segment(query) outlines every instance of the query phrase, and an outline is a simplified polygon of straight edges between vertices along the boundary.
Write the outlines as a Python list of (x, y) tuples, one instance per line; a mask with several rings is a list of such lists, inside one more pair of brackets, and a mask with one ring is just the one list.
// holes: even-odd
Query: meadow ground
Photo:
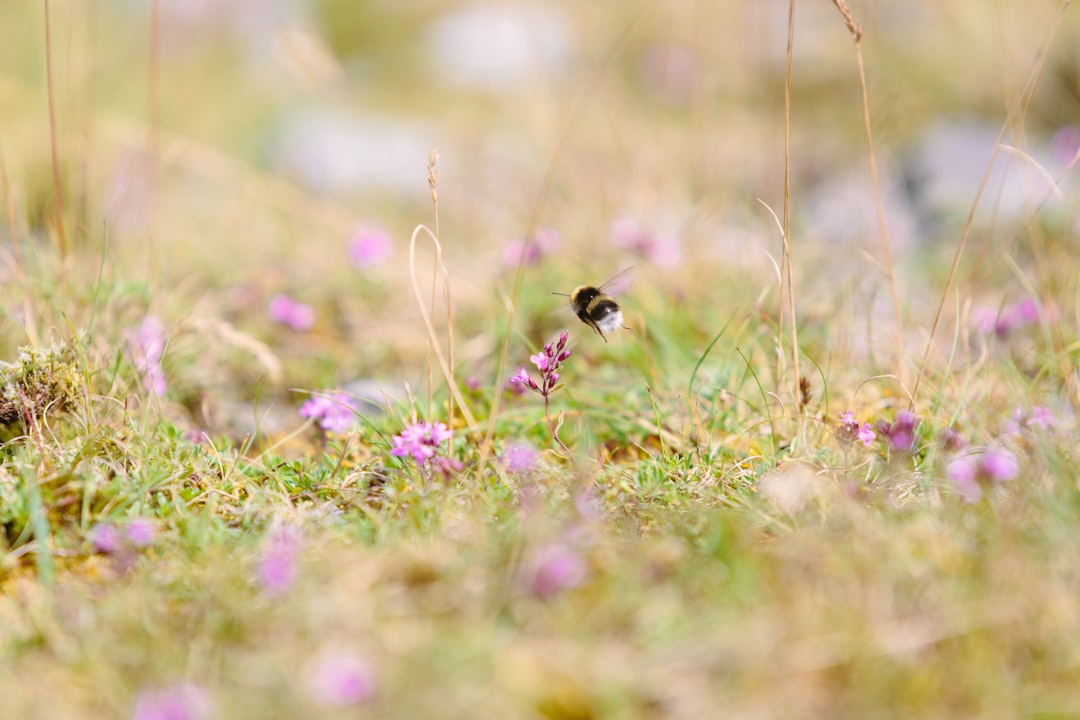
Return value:
[[(1080, 718), (1080, 487), (1077, 470), (1080, 93), (1080, 17), (1068, 2), (696, 2), (361, 2), (341, 0), (31, 2), (0, 3), (0, 441), (0, 717), (189, 720), (245, 718)], [(628, 269), (610, 288), (626, 324), (601, 336), (577, 319), (562, 294)]]

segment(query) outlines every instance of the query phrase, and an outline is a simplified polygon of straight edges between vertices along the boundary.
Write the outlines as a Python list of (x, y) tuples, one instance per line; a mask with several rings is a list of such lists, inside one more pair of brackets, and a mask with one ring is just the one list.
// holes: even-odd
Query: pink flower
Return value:
[(1051, 411), (1042, 406), (1034, 406), (1029, 414), (1025, 416), (1023, 410), (1018, 406), (1014, 411), (1013, 418), (1007, 425), (1007, 431), (1011, 434), (1019, 434), (1022, 429), (1032, 429), (1045, 430), (1052, 429), (1057, 423), (1056, 419)]
[(90, 534), (90, 539), (96, 551), (105, 554), (114, 554), (123, 549), (124, 543), (123, 538), (116, 526), (110, 523), (103, 523), (94, 527)]
[(309, 689), (314, 700), (323, 706), (334, 707), (343, 707), (360, 704), (369, 700), (373, 697), (376, 685), (374, 675), (369, 665), (359, 657), (351, 654), (338, 652), (328, 653), (323, 654), (314, 667), (309, 677)]
[(988, 480), (992, 482), (1004, 482), (1015, 478), (1019, 471), (1019, 465), (1016, 456), (1010, 451), (999, 448), (992, 448), (982, 454), (979, 467), (979, 473)]
[(869, 447), (877, 437), (869, 423), (859, 424), (852, 411), (847, 411), (841, 415), (841, 423), (836, 432), (838, 439), (849, 446), (857, 440), (863, 443), (865, 447)]
[(1037, 427), (1041, 429), (1047, 429), (1056, 426), (1056, 419), (1051, 411), (1044, 407), (1040, 406), (1034, 406), (1027, 422), (1027, 427)]
[(128, 541), (133, 545), (137, 547), (144, 547), (153, 543), (156, 538), (157, 533), (157, 529), (155, 525), (152, 521), (139, 518), (131, 519), (126, 525), (125, 532)]
[(393, 437), (391, 454), (395, 456), (412, 456), (418, 465), (422, 466), (435, 456), (441, 444), (452, 437), (452, 431), (443, 423), (435, 423), (417, 422), (406, 427), (400, 434)]
[(294, 584), (297, 574), (298, 557), (301, 544), (299, 532), (290, 526), (282, 525), (271, 528), (264, 540), (264, 545), (257, 564), (256, 577), (265, 594), (270, 597), (279, 597), (285, 594)]
[(953, 482), (958, 492), (964, 500), (970, 503), (978, 502), (983, 497), (983, 488), (991, 484), (1004, 482), (1015, 478), (1019, 471), (1018, 460), (1012, 452), (1002, 448), (993, 448), (980, 452), (966, 455), (956, 458), (949, 462), (946, 468), (946, 474)]
[(137, 329), (127, 331), (128, 351), (136, 370), (143, 375), (143, 381), (146, 388), (159, 397), (163, 397), (167, 391), (164, 371), (161, 365), (165, 347), (165, 339), (164, 328), (160, 320), (154, 316), (148, 314)]
[(879, 422), (878, 431), (887, 440), (890, 450), (894, 452), (910, 452), (914, 449), (916, 442), (915, 428), (917, 424), (917, 417), (908, 410), (899, 410), (893, 423)]
[(531, 445), (523, 441), (519, 441), (510, 443), (503, 453), (502, 458), (507, 470), (513, 473), (527, 473), (532, 471), (535, 467), (537, 460), (538, 454), (535, 448)]
[(315, 324), (315, 311), (311, 306), (298, 302), (287, 295), (279, 293), (271, 298), (268, 308), (269, 314), (275, 322), (286, 325), (295, 331), (300, 332), (308, 330)]
[(210, 701), (205, 691), (193, 684), (184, 682), (161, 688), (151, 688), (142, 690), (136, 699), (131, 720), (202, 720), (210, 716)]
[(388, 260), (393, 253), (393, 243), (391, 237), (384, 229), (377, 227), (359, 227), (353, 233), (348, 243), (348, 255), (351, 262), (354, 266), (361, 269), (380, 264)]
[(299, 410), (301, 416), (317, 420), (321, 428), (326, 432), (345, 433), (350, 429), (355, 421), (356, 408), (351, 398), (341, 392), (332, 392), (328, 394), (313, 396), (302, 404)]
[(539, 353), (530, 356), (530, 361), (542, 372), (548, 371), (549, 366), (549, 357), (545, 354)]
[(1040, 320), (1042, 313), (1038, 304), (1034, 299), (1027, 297), (1015, 303), (1005, 305), (998, 311), (985, 306), (973, 309), (971, 319), (978, 331), (984, 334), (995, 333), (999, 339), (1004, 340), (1017, 329), (1028, 325), (1037, 324)]
[(534, 556), (532, 562), (532, 571), (529, 580), (529, 590), (537, 598), (548, 599), (562, 592), (578, 587), (585, 579), (587, 572), (585, 561), (578, 553), (567, 547), (560, 545), (553, 545), (540, 549)]
[(983, 493), (982, 488), (977, 479), (978, 463), (975, 457), (968, 455), (959, 457), (949, 462), (946, 469), (947, 475), (953, 482), (958, 492), (967, 503), (974, 503), (980, 500)]

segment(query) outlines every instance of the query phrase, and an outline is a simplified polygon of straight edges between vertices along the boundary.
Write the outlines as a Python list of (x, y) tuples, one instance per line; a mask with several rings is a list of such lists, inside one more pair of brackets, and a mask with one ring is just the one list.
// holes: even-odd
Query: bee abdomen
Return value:
[(606, 318), (610, 315), (620, 311), (619, 306), (612, 300), (606, 297), (601, 296), (591, 304), (588, 311), (591, 317), (598, 322)]

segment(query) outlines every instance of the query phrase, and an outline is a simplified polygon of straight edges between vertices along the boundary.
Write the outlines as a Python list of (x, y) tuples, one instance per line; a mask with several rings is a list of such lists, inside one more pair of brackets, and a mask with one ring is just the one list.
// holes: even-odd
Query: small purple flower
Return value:
[(586, 579), (587, 567), (581, 555), (570, 548), (560, 545), (552, 545), (541, 549), (534, 556), (531, 565), (531, 574), (529, 580), (529, 590), (535, 597), (546, 600), (564, 591), (578, 587)]
[(103, 554), (114, 554), (122, 550), (124, 546), (124, 541), (122, 535), (115, 525), (108, 523), (103, 523), (94, 527), (90, 534), (90, 539), (96, 551)]
[(204, 690), (191, 683), (184, 682), (161, 688), (148, 688), (141, 691), (136, 699), (132, 714), (132, 720), (203, 720), (209, 717), (211, 705), (208, 697)]
[(545, 344), (541, 352), (530, 356), (530, 360), (538, 369), (541, 373), (541, 384), (536, 383), (531, 377), (523, 364), (517, 375), (511, 378), (511, 382), (516, 382), (547, 398), (555, 388), (559, 379), (558, 370), (563, 362), (570, 357), (571, 351), (566, 348), (568, 337), (567, 331), (562, 331), (554, 346), (550, 343)]
[(847, 411), (841, 415), (841, 423), (836, 432), (838, 438), (844, 443), (848, 445), (853, 444), (856, 440), (862, 442), (864, 446), (868, 448), (877, 437), (869, 423), (859, 424), (852, 411)]
[(1027, 420), (1027, 427), (1036, 427), (1045, 430), (1056, 426), (1056, 419), (1051, 411), (1044, 407), (1040, 406), (1033, 407), (1030, 415)]
[(285, 525), (280, 525), (271, 528), (264, 539), (264, 544), (257, 563), (256, 578), (264, 593), (269, 597), (279, 597), (285, 594), (294, 584), (297, 574), (298, 558), (301, 545), (300, 533), (295, 528)]
[(157, 532), (157, 527), (152, 521), (140, 518), (136, 518), (131, 520), (126, 524), (125, 529), (126, 538), (134, 547), (145, 547), (153, 543), (156, 538)]
[(328, 653), (323, 654), (313, 668), (309, 677), (309, 689), (313, 699), (321, 705), (329, 707), (345, 707), (363, 703), (371, 699), (374, 695), (376, 685), (374, 675), (368, 663), (352, 654), (338, 652)]
[(523, 441), (517, 441), (509, 444), (502, 454), (502, 459), (508, 471), (514, 473), (526, 473), (530, 472), (535, 468), (538, 456), (536, 449), (528, 443)]
[(1014, 410), (1013, 417), (1007, 424), (1006, 431), (1008, 435), (1018, 435), (1023, 429), (1044, 431), (1053, 429), (1057, 425), (1057, 420), (1051, 411), (1041, 406), (1034, 406), (1029, 414), (1025, 414), (1019, 406)]
[[(550, 359), (547, 353), (540, 353), (530, 356), (530, 360), (542, 373), (548, 370), (550, 366)], [(550, 345), (545, 345), (545, 351), (550, 351)]]
[(957, 491), (967, 503), (976, 503), (982, 498), (983, 490), (977, 479), (978, 469), (978, 461), (974, 456), (966, 455), (954, 459), (947, 464), (946, 474), (953, 482)]
[(977, 308), (972, 311), (972, 321), (980, 333), (987, 334), (993, 332), (999, 339), (1004, 340), (1017, 329), (1028, 325), (1037, 324), (1040, 320), (1042, 313), (1038, 304), (1034, 299), (1027, 297), (1015, 303), (1005, 305), (995, 312), (994, 309), (985, 306)]
[(143, 375), (143, 381), (146, 388), (160, 398), (167, 392), (164, 371), (161, 365), (166, 342), (164, 328), (160, 320), (154, 316), (148, 314), (136, 330), (127, 330), (128, 351), (136, 370)]
[[(419, 466), (423, 466), (436, 456), (440, 445), (452, 437), (452, 431), (443, 423), (416, 422), (406, 427), (400, 434), (393, 437), (391, 454), (398, 457), (412, 456)], [(439, 470), (445, 469), (440, 466)]]
[(380, 227), (360, 227), (355, 230), (348, 243), (348, 255), (351, 262), (354, 266), (361, 269), (380, 264), (388, 260), (393, 253), (393, 243), (389, 234)]
[(979, 466), (979, 474), (992, 482), (1004, 482), (1015, 478), (1019, 471), (1019, 465), (1016, 456), (1008, 450), (1000, 448), (991, 448), (981, 455)]
[(917, 417), (908, 410), (900, 410), (896, 415), (894, 422), (890, 423), (883, 422), (879, 423), (878, 432), (887, 440), (890, 450), (894, 452), (910, 452), (914, 449), (916, 442), (915, 428), (917, 424)]
[(331, 392), (327, 394), (313, 396), (302, 404), (299, 410), (301, 416), (317, 420), (321, 428), (326, 432), (345, 433), (351, 428), (356, 418), (355, 414), (356, 408), (351, 398), (340, 392)]
[(315, 323), (315, 311), (311, 306), (298, 302), (286, 294), (278, 293), (271, 298), (268, 308), (269, 313), (272, 319), (279, 324), (283, 324), (298, 332), (309, 330)]
[(512, 389), (520, 389), (521, 392), (526, 388), (539, 392), (539, 387), (533, 379), (529, 375), (524, 365), (522, 365), (517, 374), (511, 377), (508, 381)]
[(941, 442), (944, 448), (948, 452), (957, 452), (967, 448), (967, 442), (958, 431), (950, 427), (943, 430), (941, 434)]
[(958, 492), (964, 500), (970, 503), (978, 502), (983, 497), (983, 488), (991, 484), (1006, 482), (1016, 477), (1019, 471), (1019, 464), (1015, 455), (1008, 450), (1001, 448), (992, 448), (984, 451), (958, 457), (949, 462), (946, 468), (946, 474), (953, 482)]

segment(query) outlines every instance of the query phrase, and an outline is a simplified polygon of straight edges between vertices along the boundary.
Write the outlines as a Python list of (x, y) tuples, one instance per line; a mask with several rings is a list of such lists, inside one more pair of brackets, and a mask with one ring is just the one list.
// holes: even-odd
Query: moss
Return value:
[(71, 407), (84, 387), (82, 368), (79, 355), (71, 344), (63, 343), (46, 348), (24, 347), (20, 349), (17, 361), (12, 363), (0, 361), (0, 425), (10, 426), (23, 421), (27, 412), (35, 419), (40, 419), (48, 412), (52, 413), (63, 412)]

